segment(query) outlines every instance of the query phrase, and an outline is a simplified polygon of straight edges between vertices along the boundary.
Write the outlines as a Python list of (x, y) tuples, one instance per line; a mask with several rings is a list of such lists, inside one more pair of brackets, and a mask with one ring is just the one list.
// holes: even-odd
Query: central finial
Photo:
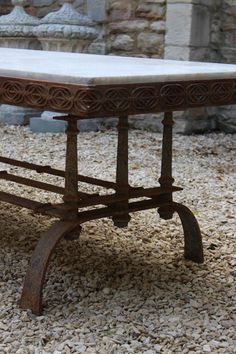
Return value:
[(30, 4), (30, 0), (11, 0), (12, 5), (14, 6), (10, 14), (2, 16), (0, 16), (0, 24), (1, 28), (0, 29), (1, 35), (5, 33), (9, 36), (17, 37), (28, 36), (32, 36), (33, 27), (39, 24), (39, 19), (35, 17), (31, 16), (25, 12), (24, 7)]
[[(80, 26), (94, 27), (94, 23), (88, 16), (84, 15), (78, 11), (76, 11), (72, 4), (74, 0), (64, 0), (62, 7), (57, 11), (56, 12), (52, 12), (48, 14), (43, 18), (41, 20), (41, 24), (55, 24), (57, 25)], [(63, 27), (62, 32), (65, 31)], [(73, 33), (73, 29), (71, 28), (71, 29)]]

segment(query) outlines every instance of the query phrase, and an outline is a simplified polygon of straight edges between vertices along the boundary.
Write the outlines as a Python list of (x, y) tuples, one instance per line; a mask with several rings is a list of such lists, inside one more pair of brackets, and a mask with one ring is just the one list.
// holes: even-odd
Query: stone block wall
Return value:
[(232, 63), (236, 63), (236, 1), (234, 0), (225, 0), (223, 5), (222, 8), (222, 26), (221, 31), (222, 29), (221, 42), (222, 43), (221, 50), (222, 60), (225, 62)]
[(167, 33), (165, 41), (165, 57), (170, 58), (184, 60), (215, 61), (219, 61), (220, 57), (221, 33), (221, 14), (222, 0), (168, 0), (166, 25), (167, 29)]
[(151, 0), (141, 1), (133, 0), (129, 1), (125, 0), (110, 0), (108, 4), (108, 11), (106, 35), (107, 52), (112, 54), (121, 55), (129, 55), (147, 57), (163, 57), (164, 53), (165, 29), (165, 22), (166, 2), (163, 0)]
[[(227, 63), (236, 63), (236, 0), (224, 0), (221, 9), (221, 29), (219, 37), (220, 37), (220, 53), (221, 61)], [(218, 129), (227, 132), (232, 133), (236, 133), (236, 105), (219, 108), (217, 119), (217, 123)]]

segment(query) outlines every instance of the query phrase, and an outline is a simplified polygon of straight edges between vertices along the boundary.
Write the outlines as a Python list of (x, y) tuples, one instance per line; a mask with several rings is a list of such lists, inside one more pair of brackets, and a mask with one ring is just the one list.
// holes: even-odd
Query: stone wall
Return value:
[(224, 3), (222, 7), (222, 24), (221, 49), (222, 60), (225, 62), (232, 63), (236, 63), (236, 1), (234, 0), (224, 0)]
[[(219, 37), (220, 37), (220, 53), (221, 61), (227, 63), (236, 63), (236, 0), (224, 0), (221, 9), (221, 29)], [(236, 105), (219, 108), (217, 119), (217, 125), (218, 129), (226, 132), (235, 133), (236, 131)]]
[(128, 1), (124, 0), (110, 0), (108, 4), (108, 12), (106, 36), (107, 52), (110, 53), (120, 55), (130, 55), (146, 57), (163, 57), (164, 53), (165, 27), (165, 18), (166, 4), (164, 0), (154, 1), (147, 0), (139, 2), (135, 0)]

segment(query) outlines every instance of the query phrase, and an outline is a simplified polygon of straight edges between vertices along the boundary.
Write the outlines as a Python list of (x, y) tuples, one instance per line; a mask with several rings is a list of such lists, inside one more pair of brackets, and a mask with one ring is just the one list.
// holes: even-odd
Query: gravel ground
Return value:
[[(58, 247), (52, 260), (44, 293), (44, 315), (37, 318), (28, 311), (18, 309), (18, 302), (27, 265), (40, 234), (52, 224), (53, 220), (4, 203), (0, 203), (1, 235), (0, 266), (0, 352), (13, 354), (42, 353), (64, 354), (71, 353), (117, 354), (128, 353), (153, 354), (236, 353), (235, 329), (236, 319), (235, 284), (236, 266), (234, 209), (235, 199), (235, 150), (233, 135), (211, 134), (204, 136), (175, 136), (174, 151), (174, 175), (177, 185), (186, 187), (184, 191), (176, 194), (176, 200), (188, 205), (198, 218), (203, 234), (205, 262), (202, 266), (183, 259), (183, 233), (177, 216), (171, 221), (160, 220), (155, 210), (140, 212), (132, 215), (132, 220), (128, 229), (118, 229), (113, 226), (111, 220), (105, 219), (85, 224), (80, 239), (72, 242), (63, 240)], [(63, 167), (65, 151), (65, 135), (34, 135), (25, 128), (0, 127), (1, 155), (59, 167)], [(89, 175), (100, 176), (109, 179), (114, 178), (116, 153), (116, 131), (105, 132), (81, 134), (79, 140), (80, 171)], [(161, 135), (138, 131), (130, 131), (130, 157), (131, 181), (137, 185), (153, 186), (159, 175), (160, 167)], [(50, 193), (35, 191), (1, 180), (1, 190), (13, 191), (17, 194), (45, 201), (59, 201), (58, 197)], [(45, 176), (44, 180), (60, 184), (59, 178)], [(83, 190), (96, 191), (97, 187), (87, 187), (83, 185)], [(17, 168), (11, 167), (11, 172), (16, 172)], [(7, 169), (2, 164), (0, 169)], [(33, 171), (27, 174), (34, 176)]]

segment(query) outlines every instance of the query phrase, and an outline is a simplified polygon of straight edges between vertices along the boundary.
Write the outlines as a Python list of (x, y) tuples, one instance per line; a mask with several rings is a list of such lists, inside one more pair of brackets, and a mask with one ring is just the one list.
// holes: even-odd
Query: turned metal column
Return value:
[[(78, 219), (78, 202), (79, 198), (78, 191), (78, 161), (77, 140), (77, 136), (79, 131), (77, 127), (77, 121), (76, 117), (68, 116), (67, 119), (68, 124), (66, 132), (67, 136), (66, 155), (65, 178), (65, 191), (63, 199), (67, 207), (67, 212), (64, 218), (66, 220), (73, 220)], [(65, 240), (74, 240), (78, 238), (82, 229), (82, 227), (78, 224), (76, 228), (72, 232), (68, 232), (65, 236)]]
[[(78, 163), (77, 140), (77, 136), (78, 132), (77, 125), (77, 121), (75, 117), (69, 116), (67, 122), (68, 120), (68, 126), (66, 131), (67, 137), (66, 153), (65, 176), (65, 193), (63, 199), (67, 205), (70, 212), (69, 217), (71, 219), (78, 217), (78, 209), (77, 205), (78, 199)], [(68, 214), (67, 217), (68, 218)]]
[(127, 227), (130, 220), (130, 216), (128, 212), (129, 194), (129, 182), (128, 159), (128, 131), (129, 127), (128, 120), (128, 116), (123, 116), (119, 118), (117, 129), (118, 129), (118, 138), (117, 159), (116, 182), (116, 194), (124, 197), (124, 201), (119, 203), (114, 204), (114, 208), (117, 210), (123, 211), (124, 213), (120, 215), (112, 217), (115, 226), (122, 228), (123, 227)]
[[(163, 126), (163, 131), (162, 152), (161, 175), (159, 181), (161, 188), (166, 189), (171, 189), (173, 185), (174, 181), (172, 174), (172, 164), (173, 142), (173, 127), (174, 123), (173, 116), (173, 112), (164, 112), (164, 118), (162, 122)], [(169, 208), (161, 207), (159, 210), (160, 217), (166, 220), (173, 218), (173, 212)], [(162, 196), (163, 203), (168, 203), (173, 201), (172, 193), (167, 193)]]

